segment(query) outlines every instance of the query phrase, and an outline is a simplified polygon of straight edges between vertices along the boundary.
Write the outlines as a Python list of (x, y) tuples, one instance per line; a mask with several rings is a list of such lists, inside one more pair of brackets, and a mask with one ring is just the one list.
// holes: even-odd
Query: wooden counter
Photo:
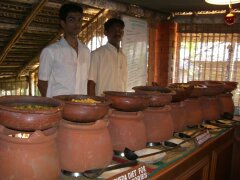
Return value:
[[(240, 169), (239, 163), (237, 167), (237, 164), (240, 161), (232, 162), (233, 152), (240, 154), (239, 148), (237, 153), (235, 148), (234, 150), (234, 128), (228, 130), (221, 135), (213, 139), (199, 147), (186, 157), (182, 158), (174, 163), (161, 170), (150, 179), (171, 180), (178, 179), (201, 180), (225, 180), (236, 179)], [(232, 168), (232, 166), (236, 167), (237, 168)], [(238, 159), (240, 156), (238, 154)]]
[(240, 126), (238, 126), (235, 128), (234, 139), (234, 146), (233, 153), (232, 170), (232, 178), (230, 179), (235, 180), (239, 180), (240, 178)]
[[(162, 165), (152, 165), (156, 167), (154, 169), (151, 164), (146, 165), (147, 169), (150, 174), (150, 179), (171, 180), (183, 180), (181, 179), (188, 180), (240, 180), (240, 126), (236, 126), (227, 130), (220, 135), (209, 140), (199, 147), (194, 148), (181, 157), (177, 158), (177, 160), (172, 163), (170, 162), (168, 166), (166, 163), (164, 167), (159, 167)], [(76, 179), (73, 177), (60, 176), (60, 180), (65, 180)], [(126, 160), (120, 157), (116, 157), (116, 162), (126, 162)]]

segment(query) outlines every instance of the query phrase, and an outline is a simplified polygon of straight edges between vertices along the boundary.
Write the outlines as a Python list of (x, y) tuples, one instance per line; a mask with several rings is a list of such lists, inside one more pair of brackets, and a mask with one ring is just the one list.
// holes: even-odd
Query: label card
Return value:
[(142, 180), (147, 179), (148, 175), (147, 173), (146, 166), (144, 164), (140, 163), (140, 164), (129, 169), (128, 170), (109, 178), (109, 180)]
[(198, 146), (202, 145), (202, 144), (211, 138), (211, 133), (210, 135), (209, 131), (207, 131), (195, 137), (195, 141)]

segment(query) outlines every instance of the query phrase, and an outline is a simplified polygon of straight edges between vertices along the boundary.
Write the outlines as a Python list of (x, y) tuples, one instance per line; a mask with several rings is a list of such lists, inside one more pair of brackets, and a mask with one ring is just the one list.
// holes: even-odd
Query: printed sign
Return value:
[(209, 131), (207, 131), (197, 136), (195, 139), (196, 144), (200, 146), (201, 145), (205, 142), (211, 138), (211, 133), (210, 135)]
[(139, 165), (132, 168), (120, 174), (114, 176), (109, 179), (110, 180), (142, 180), (147, 179), (148, 175), (147, 173), (146, 166), (142, 164), (139, 164)]
[(148, 49), (147, 51), (148, 45), (148, 26), (147, 21), (139, 18), (131, 17), (127, 16), (123, 16), (122, 19), (125, 23), (124, 34), (122, 42), (122, 46), (124, 54), (127, 56), (128, 62), (128, 86), (127, 90), (132, 92), (132, 87), (136, 86), (145, 85), (146, 85), (147, 81), (147, 57)]

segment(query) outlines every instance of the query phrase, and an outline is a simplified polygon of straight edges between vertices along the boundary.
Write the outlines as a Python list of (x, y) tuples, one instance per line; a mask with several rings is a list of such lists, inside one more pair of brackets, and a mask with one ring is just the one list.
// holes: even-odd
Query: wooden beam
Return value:
[(0, 65), (0, 69), (5, 68), (5, 69), (10, 68), (19, 68), (20, 65), (19, 64), (15, 65), (7, 64), (9, 65)]
[[(28, 63), (17, 73), (18, 75), (19, 76), (20, 76), (26, 73), (25, 71), (29, 68), (28, 67), (36, 63), (36, 62), (39, 58), (41, 52), (39, 52), (39, 54)], [(101, 9), (91, 20), (82, 27), (81, 31), (83, 31), (86, 27), (87, 29), (87, 26), (93, 22), (102, 14), (104, 14), (105, 10), (106, 11), (105, 9)], [(59, 31), (59, 33), (47, 44), (50, 44), (54, 42), (58, 39), (60, 38), (60, 37), (63, 33), (63, 31)], [(34, 72), (34, 69), (33, 70)]]
[(124, 12), (126, 13), (128, 9), (127, 10), (128, 6), (129, 5), (123, 4), (125, 3), (114, 2), (110, 0), (69, 0), (73, 2), (79, 3), (90, 6), (103, 9), (108, 9), (113, 11)]
[(2, 55), (0, 57), (0, 64), (2, 63), (10, 51), (11, 49), (18, 40), (22, 35), (32, 21), (35, 17), (48, 1), (49, 0), (42, 0), (34, 7), (29, 16), (27, 16), (23, 23), (22, 23), (20, 27), (13, 36), (2, 52)]
[(11, 24), (1, 23), (0, 21), (0, 29), (3, 30), (13, 30), (17, 28), (19, 26), (15, 24)]

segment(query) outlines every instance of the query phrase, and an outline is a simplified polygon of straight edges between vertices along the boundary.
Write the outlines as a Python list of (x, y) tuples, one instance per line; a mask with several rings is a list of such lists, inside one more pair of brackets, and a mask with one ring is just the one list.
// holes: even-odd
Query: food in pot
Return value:
[(206, 88), (208, 86), (202, 85), (194, 85), (194, 88)]
[(19, 105), (13, 106), (13, 108), (21, 110), (48, 110), (52, 108), (53, 108), (53, 106), (39, 105), (27, 104), (29, 105)]
[(93, 104), (98, 103), (102, 103), (99, 101), (97, 101), (91, 98), (87, 98), (85, 99), (74, 99), (70, 100), (73, 102), (86, 103)]
[(171, 86), (171, 88), (180, 89), (190, 88), (189, 87), (189, 85), (187, 84), (181, 84), (177, 85)]
[[(192, 85), (188, 84), (173, 84), (169, 86), (171, 89), (179, 90), (183, 90), (187, 89)], [(195, 87), (199, 87), (198, 85), (193, 86)], [(200, 88), (201, 87), (203, 86), (200, 86)]]

